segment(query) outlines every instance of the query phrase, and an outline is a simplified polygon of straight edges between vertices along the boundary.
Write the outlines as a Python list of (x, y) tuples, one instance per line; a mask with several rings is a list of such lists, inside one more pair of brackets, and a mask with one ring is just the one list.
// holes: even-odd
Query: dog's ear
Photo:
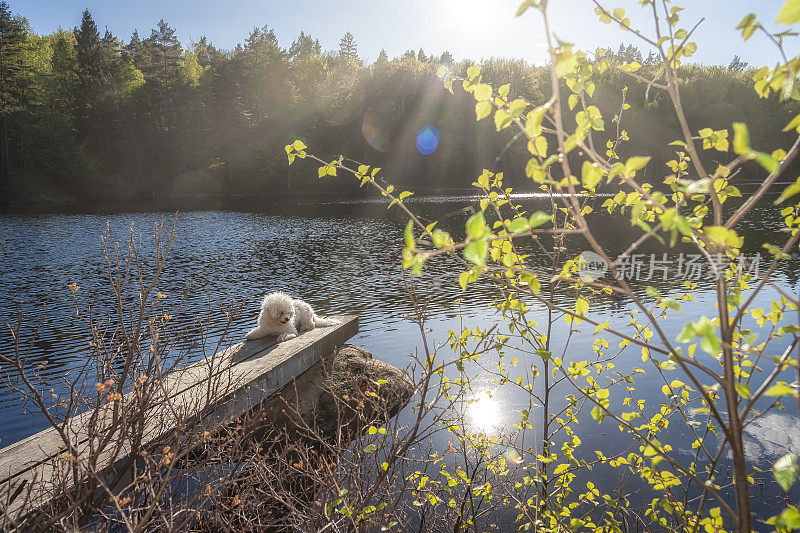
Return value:
[(271, 318), (277, 318), (279, 312), (276, 306), (269, 306), (267, 310), (268, 313)]

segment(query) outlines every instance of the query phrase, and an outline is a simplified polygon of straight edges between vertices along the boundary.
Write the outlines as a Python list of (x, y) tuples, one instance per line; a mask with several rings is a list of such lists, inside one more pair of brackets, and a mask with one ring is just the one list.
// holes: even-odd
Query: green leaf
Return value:
[(776, 205), (781, 203), (787, 199), (799, 193), (800, 193), (800, 177), (798, 177), (796, 181), (792, 184), (786, 187), (779, 197), (774, 203)]
[(415, 249), (415, 238), (413, 232), (414, 223), (413, 220), (409, 220), (406, 226), (404, 233), (404, 239), (405, 247), (409, 249)]
[(792, 130), (790, 129), (795, 129), (799, 134), (800, 132), (800, 114), (799, 114), (793, 118), (782, 131), (786, 132)]
[(476, 214), (469, 218), (466, 224), (466, 230), (469, 237), (473, 240), (477, 240), (485, 238), (490, 232), (490, 231), (486, 223), (483, 211), (476, 212)]
[(777, 170), (779, 166), (779, 161), (777, 161), (770, 155), (765, 153), (759, 152), (755, 152), (755, 159), (757, 163), (758, 163), (766, 170), (771, 174)]
[(800, 0), (786, 0), (777, 17), (775, 22), (786, 25), (793, 25), (800, 22)]
[(575, 94), (573, 94), (569, 96), (568, 101), (569, 109), (572, 110), (577, 104), (579, 100), (578, 101), (578, 96)]
[(544, 348), (538, 348), (535, 353), (540, 356), (543, 360), (545, 362), (547, 362), (551, 357), (551, 352)]
[(606, 416), (604, 411), (601, 407), (596, 405), (596, 407), (595, 405), (591, 411), (591, 413), (592, 417), (600, 424)]
[(481, 101), (476, 103), (475, 109), (476, 113), (476, 120), (480, 121), (481, 120), (487, 117), (491, 114), (493, 107), (491, 101)]
[(733, 123), (734, 136), (733, 141), (733, 146), (734, 152), (738, 155), (745, 154), (750, 148), (750, 140), (747, 126), (743, 123)]
[(446, 232), (439, 229), (435, 229), (431, 236), (434, 244), (437, 248), (441, 248), (447, 245), (449, 241), (450, 235)]
[(638, 71), (641, 67), (642, 66), (639, 62), (635, 61), (631, 61), (633, 62), (623, 64), (619, 66), (619, 69), (622, 70), (626, 72), (634, 72)]
[(551, 217), (546, 213), (540, 211), (536, 212), (530, 217), (529, 222), (531, 228), (536, 228), (550, 221)]
[(647, 157), (636, 156), (629, 159), (625, 164), (625, 174), (629, 176), (633, 175), (636, 171), (641, 169), (648, 163), (651, 158), (649, 156)]
[(486, 257), (489, 248), (488, 241), (484, 239), (474, 241), (467, 245), (464, 251), (464, 257), (469, 261), (479, 266), (485, 265)]
[(546, 138), (542, 135), (528, 141), (528, 149), (531, 154), (544, 158), (547, 157), (548, 144)]
[(723, 226), (705, 226), (703, 229), (703, 234), (711, 241), (718, 244), (737, 248), (741, 246), (742, 240), (738, 235), (735, 230), (729, 229)]
[(473, 94), (476, 100), (481, 101), (486, 101), (492, 99), (492, 87), (488, 84), (482, 83), (474, 86), (474, 90)]
[(602, 179), (603, 173), (599, 166), (593, 164), (588, 161), (584, 161), (582, 167), (582, 181), (584, 186), (588, 189), (594, 189)]
[(518, 17), (525, 13), (530, 7), (539, 7), (539, 0), (524, 0), (520, 5), (516, 13), (517, 18)]
[(530, 111), (527, 115), (527, 120), (525, 125), (526, 131), (530, 137), (536, 137), (542, 134), (542, 129), (541, 124), (547, 110), (544, 106), (540, 106)]
[(777, 482), (787, 493), (800, 474), (800, 468), (797, 457), (794, 454), (790, 453), (785, 455), (776, 461), (773, 467), (773, 471)]
[(582, 298), (578, 298), (576, 301), (576, 312), (580, 315), (585, 316), (585, 315), (589, 308), (589, 303), (586, 299)]
[(512, 101), (509, 105), (509, 113), (511, 117), (515, 118), (522, 114), (523, 111), (527, 108), (528, 104), (524, 99), (519, 98)]
[(735, 384), (735, 388), (739, 395), (743, 397), (744, 398), (750, 398), (751, 394), (751, 392), (749, 386), (745, 383), (741, 383), (741, 382)]
[(526, 231), (530, 228), (530, 224), (527, 218), (523, 217), (519, 217), (511, 221), (507, 226), (508, 231), (511, 233), (518, 233)]
[(779, 515), (771, 518), (766, 521), (767, 524), (774, 525), (777, 531), (784, 532), (790, 532), (800, 530), (800, 512), (796, 506), (788, 505)]
[(771, 397), (785, 396), (794, 395), (795, 391), (790, 385), (784, 382), (779, 382), (771, 387), (764, 392), (765, 395)]
[(495, 125), (498, 132), (508, 126), (512, 122), (512, 117), (504, 110), (500, 109), (495, 112), (494, 119)]
[(293, 146), (295, 150), (300, 151), (305, 149), (308, 147), (300, 140), (295, 140), (292, 146)]
[(563, 77), (568, 74), (573, 72), (577, 67), (577, 58), (570, 48), (562, 50), (557, 56), (556, 61), (556, 72), (558, 77)]

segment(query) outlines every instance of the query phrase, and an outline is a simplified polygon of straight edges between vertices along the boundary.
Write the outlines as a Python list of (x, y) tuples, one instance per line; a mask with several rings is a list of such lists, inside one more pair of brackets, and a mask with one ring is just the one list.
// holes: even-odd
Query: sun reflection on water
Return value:
[(501, 427), (502, 417), (501, 405), (494, 396), (494, 391), (484, 391), (473, 398), (468, 404), (466, 410), (466, 415), (467, 421), (473, 430), (488, 434), (496, 434)]

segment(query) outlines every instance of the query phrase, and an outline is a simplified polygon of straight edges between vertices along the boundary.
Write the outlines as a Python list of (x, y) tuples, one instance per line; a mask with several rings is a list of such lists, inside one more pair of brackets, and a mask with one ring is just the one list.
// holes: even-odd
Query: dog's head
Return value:
[(279, 292), (268, 295), (265, 300), (267, 311), (272, 320), (277, 324), (283, 325), (288, 323), (293, 319), (294, 313), (294, 308), (290, 297), (283, 293)]

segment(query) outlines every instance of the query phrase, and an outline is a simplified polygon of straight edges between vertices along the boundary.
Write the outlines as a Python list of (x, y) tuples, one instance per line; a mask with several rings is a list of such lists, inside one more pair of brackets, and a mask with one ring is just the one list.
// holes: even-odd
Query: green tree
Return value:
[(748, 63), (744, 61), (737, 55), (735, 55), (727, 67), (728, 71), (735, 74), (739, 74), (743, 72), (748, 67)]
[(388, 67), (389, 63), (389, 59), (387, 54), (385, 50), (381, 49), (378, 56), (373, 64), (373, 70), (376, 72), (383, 72)]
[(148, 67), (151, 82), (155, 85), (161, 98), (166, 98), (169, 89), (175, 85), (178, 79), (178, 72), (182, 51), (180, 43), (176, 37), (175, 30), (162, 19), (160, 19), (156, 28), (152, 30), (151, 34), (146, 43), (152, 54), (150, 58), (152, 62)]
[(23, 55), (26, 36), (26, 31), (22, 20), (11, 13), (8, 3), (3, 0), (0, 4), (0, 187), (8, 182), (12, 169), (10, 147), (9, 117), (17, 107), (23, 104), (23, 89), (20, 82), (24, 66), (21, 61)]
[(454, 61), (454, 59), (452, 55), (449, 51), (444, 51), (440, 57), (440, 64), (448, 66), (448, 67), (453, 65)]
[(75, 116), (76, 120), (76, 128), (83, 137), (87, 135), (90, 125), (92, 114), (98, 103), (100, 96), (100, 79), (102, 67), (101, 46), (100, 36), (95, 21), (87, 8), (83, 11), (81, 25), (73, 30), (75, 36), (77, 61), (76, 65), (77, 83)]
[(342, 38), (339, 45), (339, 55), (343, 57), (347, 57), (357, 59), (358, 57), (358, 53), (354, 35), (348, 30)]
[(315, 40), (310, 36), (301, 31), (300, 34), (290, 47), (288, 52), (289, 58), (293, 61), (313, 55), (317, 55), (321, 54), (321, 46), (318, 40)]

